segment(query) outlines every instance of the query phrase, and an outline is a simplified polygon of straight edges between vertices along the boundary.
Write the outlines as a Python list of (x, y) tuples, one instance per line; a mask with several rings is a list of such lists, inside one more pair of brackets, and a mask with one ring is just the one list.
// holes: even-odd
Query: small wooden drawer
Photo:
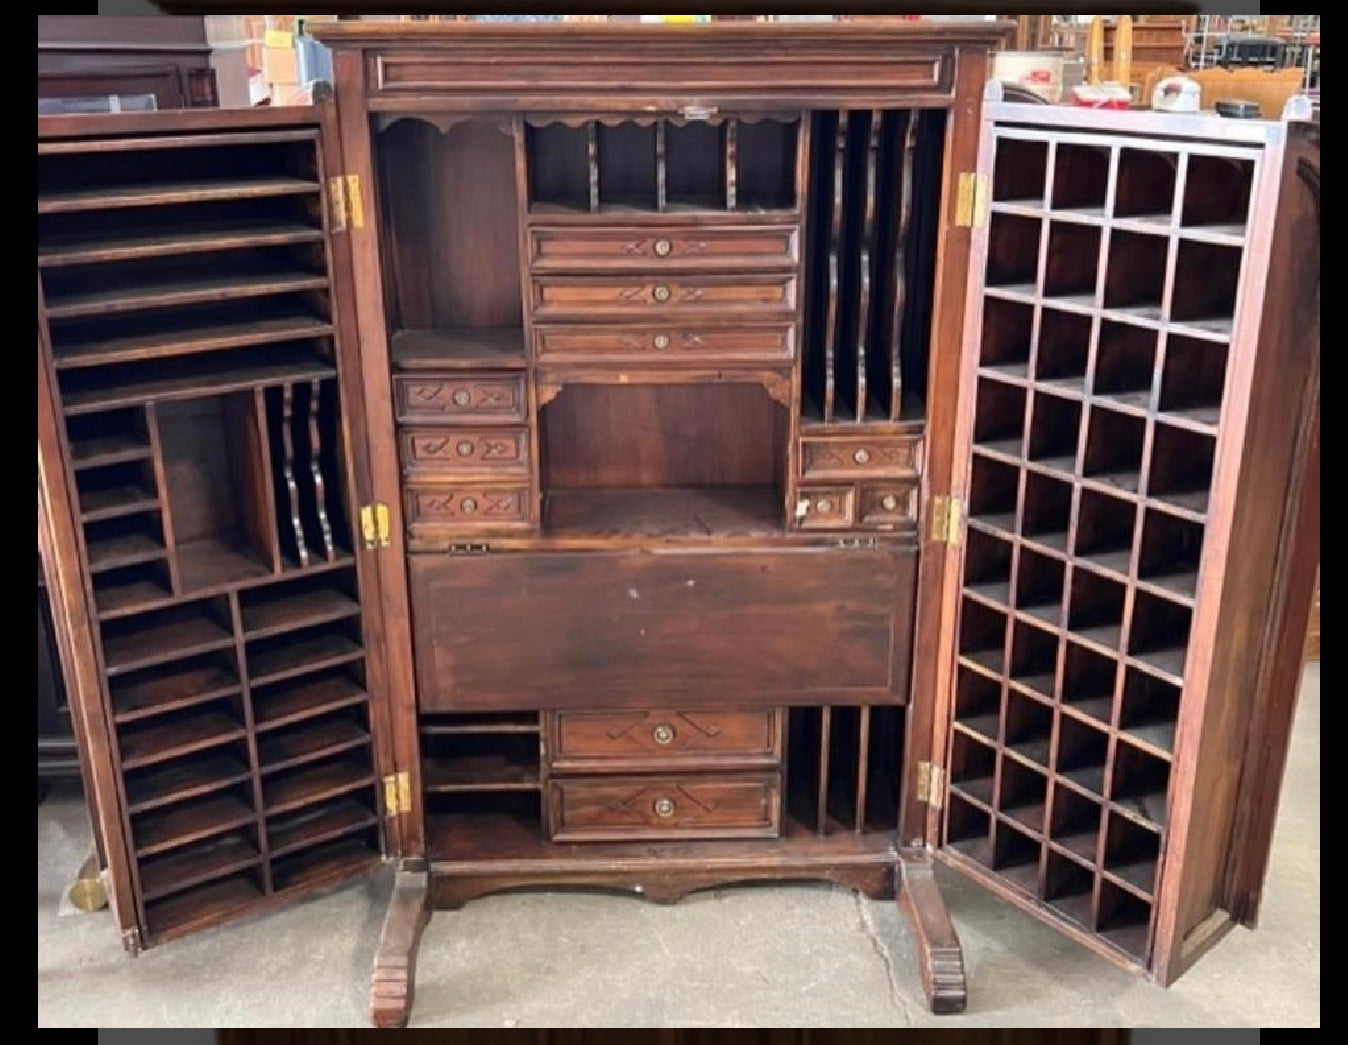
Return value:
[(854, 525), (856, 517), (856, 503), (855, 490), (851, 487), (801, 487), (798, 492), (795, 514), (796, 525), (801, 529), (845, 529)]
[(780, 833), (781, 791), (779, 775), (734, 775), (707, 776), (691, 775), (652, 777), (622, 777), (555, 779), (549, 785), (549, 818), (553, 841), (616, 841), (776, 837)]
[(408, 474), (445, 475), (453, 476), (474, 475), (494, 475), (527, 476), (530, 470), (528, 428), (473, 428), (407, 427), (399, 429), (399, 441), (403, 471)]
[(541, 363), (644, 362), (655, 364), (783, 363), (793, 358), (795, 347), (795, 327), (789, 324), (750, 326), (690, 326), (686, 324), (602, 326), (560, 324), (535, 326), (533, 333), (536, 359)]
[(589, 318), (602, 315), (647, 317), (664, 313), (694, 314), (700, 312), (720, 312), (730, 319), (761, 314), (792, 315), (796, 304), (796, 277), (791, 274), (755, 274), (737, 275), (603, 276), (537, 276), (532, 283), (532, 306), (538, 319), (561, 317)]
[(798, 255), (799, 230), (797, 225), (733, 226), (666, 226), (652, 227), (535, 227), (529, 230), (529, 255), (531, 267), (538, 272), (565, 271), (694, 269), (701, 272), (722, 269), (751, 269), (795, 266)]
[(674, 709), (581, 711), (560, 711), (547, 715), (550, 761), (553, 771), (623, 771), (636, 772), (699, 767), (754, 766), (776, 766), (781, 759), (783, 717), (775, 707), (732, 711), (683, 711)]
[(523, 373), (460, 373), (440, 375), (394, 375), (397, 420), (408, 422), (430, 422), (493, 423), (526, 421), (528, 409)]
[(433, 537), (437, 530), (483, 530), (528, 528), (530, 521), (530, 487), (526, 484), (511, 485), (451, 484), (420, 479), (404, 483), (404, 502), (408, 531), (414, 537)]
[(800, 474), (803, 479), (844, 479), (918, 474), (922, 437), (914, 435), (894, 437), (805, 437), (801, 439)]
[(888, 530), (908, 529), (917, 526), (919, 506), (919, 484), (917, 480), (877, 482), (862, 485), (859, 494), (858, 522), (861, 527)]

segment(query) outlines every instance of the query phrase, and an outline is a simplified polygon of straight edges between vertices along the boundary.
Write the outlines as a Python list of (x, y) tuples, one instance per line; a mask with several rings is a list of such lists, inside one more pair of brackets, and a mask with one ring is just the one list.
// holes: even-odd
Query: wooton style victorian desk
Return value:
[(336, 99), (311, 109), (46, 119), (39, 124), (39, 448), (44, 550), (117, 920), (131, 952), (399, 862), (374, 974), (372, 1016), (385, 1026), (408, 1018), (419, 934), (429, 911), (520, 885), (609, 885), (669, 903), (700, 887), (754, 879), (830, 879), (901, 902), (911, 917), (930, 1005), (957, 1011), (966, 997), (959, 946), (930, 870), (933, 853), (1103, 955), (1169, 983), (1231, 924), (1254, 920), (1296, 687), (1300, 636), (1318, 554), (1318, 332), (1305, 305), (1318, 296), (1318, 152), (1292, 125), (1062, 110), (982, 101), (994, 25), (630, 28), (342, 23), (318, 30), (335, 49)]

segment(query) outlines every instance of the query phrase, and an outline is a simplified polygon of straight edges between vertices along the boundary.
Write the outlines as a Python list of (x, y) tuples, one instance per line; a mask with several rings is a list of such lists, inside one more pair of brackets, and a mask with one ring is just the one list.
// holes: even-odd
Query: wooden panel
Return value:
[(511, 374), (464, 373), (440, 376), (425, 374), (413, 376), (394, 376), (396, 414), (398, 421), (427, 422), (499, 423), (504, 421), (523, 422), (528, 418), (523, 375)]
[(496, 554), (477, 556), (412, 555), (411, 576), (421, 711), (524, 708), (647, 707), (665, 701), (684, 707), (847, 701), (901, 702), (906, 699), (907, 661), (915, 554), (897, 548), (847, 551), (696, 552), (653, 555), (616, 553)]
[(688, 362), (707, 365), (742, 363), (779, 363), (791, 360), (795, 351), (795, 326), (732, 326), (679, 323), (593, 326), (578, 324), (536, 325), (533, 330), (535, 358), (541, 363), (589, 363), (593, 362), (667, 364), (672, 365)]
[(416, 479), (404, 486), (404, 503), (409, 535), (415, 538), (434, 539), (442, 533), (467, 530), (517, 530), (529, 526), (529, 488), (524, 486), (451, 485)]
[(741, 711), (710, 709), (704, 712), (669, 709), (641, 709), (621, 712), (605, 711), (561, 711), (548, 716), (548, 746), (553, 771), (646, 771), (665, 768), (707, 767), (721, 765), (774, 765), (781, 757), (784, 718), (775, 707)]
[(538, 276), (532, 281), (531, 300), (538, 319), (572, 316), (584, 319), (605, 315), (650, 317), (667, 313), (689, 314), (726, 309), (726, 319), (759, 313), (789, 313), (796, 304), (796, 279), (794, 275), (753, 274), (730, 276), (672, 275), (665, 277)]
[(473, 474), (525, 476), (529, 475), (529, 441), (527, 428), (404, 428), (399, 433), (399, 443), (403, 468), (409, 474), (460, 476)]
[(560, 842), (773, 837), (780, 832), (781, 799), (779, 778), (775, 776), (676, 776), (661, 778), (644, 777), (555, 780), (550, 784), (549, 801), (553, 839)]
[(529, 261), (534, 271), (661, 270), (691, 269), (700, 272), (726, 268), (759, 269), (794, 266), (798, 256), (799, 231), (797, 226), (708, 226), (699, 224), (683, 226), (593, 228), (570, 226), (535, 226), (529, 230)]
[(922, 442), (919, 436), (888, 439), (878, 437), (822, 438), (806, 438), (802, 440), (800, 458), (801, 477), (805, 479), (838, 479), (915, 474), (919, 467)]

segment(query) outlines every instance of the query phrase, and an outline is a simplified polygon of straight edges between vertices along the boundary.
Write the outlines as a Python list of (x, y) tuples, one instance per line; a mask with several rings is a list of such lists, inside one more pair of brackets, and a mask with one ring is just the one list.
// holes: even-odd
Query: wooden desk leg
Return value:
[(420, 938), (430, 914), (427, 901), (428, 874), (425, 870), (398, 869), (374, 961), (370, 999), (371, 1020), (377, 1028), (401, 1028), (406, 1026), (414, 999), (416, 959)]
[(939, 1015), (964, 1012), (967, 1002), (967, 986), (961, 946), (939, 887), (934, 879), (931, 855), (919, 848), (900, 849), (898, 867), (898, 902), (909, 922), (916, 941), (923, 988), (930, 1011)]

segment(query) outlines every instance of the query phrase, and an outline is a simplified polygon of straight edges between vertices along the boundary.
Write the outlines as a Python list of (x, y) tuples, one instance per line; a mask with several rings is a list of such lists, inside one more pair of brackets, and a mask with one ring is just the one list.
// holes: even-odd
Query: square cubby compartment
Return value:
[(1093, 489), (1082, 489), (1073, 549), (1075, 556), (1101, 568), (1126, 576), (1128, 572), (1138, 508), (1134, 502)]
[(1147, 895), (1153, 895), (1159, 865), (1161, 837), (1159, 833), (1132, 820), (1112, 813), (1109, 817), (1104, 863), (1104, 869), (1111, 875)]
[(1121, 950), (1136, 959), (1143, 960), (1146, 956), (1152, 908), (1150, 904), (1119, 886), (1106, 880), (1102, 883), (1096, 932)]
[(1028, 448), (1029, 459), (1042, 465), (1070, 475), (1075, 473), (1077, 449), (1082, 412), (1081, 403), (1052, 395), (1038, 393), (1033, 397)]
[(1242, 255), (1241, 247), (1185, 240), (1179, 244), (1170, 314), (1171, 323), (1186, 325), (1198, 333), (1221, 339), (1230, 338), (1233, 322)]
[(1215, 441), (1213, 436), (1157, 422), (1155, 429), (1148, 486), (1148, 496), (1188, 512), (1206, 515), (1212, 478)]
[(1072, 576), (1068, 628), (1073, 636), (1113, 650), (1119, 650), (1126, 589), (1123, 584), (1086, 569), (1075, 569)]
[(1028, 830), (1038, 834), (1043, 832), (1047, 805), (1048, 779), (1045, 774), (1012, 759), (1003, 759), (998, 788), (998, 810), (1005, 816)]
[(589, 159), (590, 139), (597, 132), (594, 124), (581, 127), (569, 127), (559, 122), (540, 126), (526, 127), (529, 176), (529, 200), (532, 207), (541, 210), (590, 211)]
[(1066, 554), (1071, 511), (1072, 487), (1069, 483), (1037, 472), (1031, 472), (1026, 475), (1025, 497), (1022, 512), (1021, 535), (1027, 539)]
[(1058, 143), (1055, 150), (1053, 174), (1052, 204), (1053, 210), (1072, 210), (1103, 217), (1108, 190), (1110, 159), (1110, 148), (1101, 145)]
[(1055, 390), (1079, 395), (1084, 392), (1091, 334), (1092, 318), (1088, 315), (1045, 307), (1041, 314), (1034, 376), (1037, 383)]
[(1078, 714), (1085, 716), (1102, 726), (1108, 726), (1111, 721), (1115, 686), (1117, 681), (1118, 661), (1097, 651), (1069, 640), (1067, 646), (1063, 677), (1062, 704)]
[(1167, 262), (1168, 240), (1162, 237), (1114, 229), (1110, 242), (1104, 290), (1104, 307), (1155, 322), (1163, 320), (1162, 309)]
[(1067, 786), (1055, 785), (1052, 794), (1052, 806), (1050, 820), (1050, 837), (1054, 844), (1072, 853), (1084, 861), (1093, 865), (1097, 858), (1097, 850), (1102, 821), (1102, 805)]
[(1108, 737), (1105, 732), (1070, 716), (1063, 715), (1059, 717), (1057, 747), (1054, 758), (1054, 769), (1057, 775), (1096, 795), (1103, 795), (1108, 754)]
[(1053, 710), (1044, 703), (1012, 690), (1008, 693), (1005, 729), (1005, 747), (1038, 766), (1047, 769), (1049, 762), (1049, 751), (1053, 720)]
[(145, 512), (157, 511), (159, 506), (154, 472), (148, 461), (123, 463), (75, 472), (81, 518), (86, 522)]
[(1059, 853), (1050, 852), (1047, 858), (1044, 898), (1052, 908), (1074, 923), (1088, 929), (1092, 927), (1092, 898), (1094, 883), (1094, 873), (1080, 864)]
[(965, 795), (991, 807), (993, 802), (996, 754), (995, 748), (957, 729), (952, 735), (949, 774), (951, 787)]
[(1145, 422), (1142, 418), (1096, 405), (1091, 408), (1082, 475), (1086, 477), (1130, 493), (1139, 491), (1145, 432)]
[(1041, 219), (996, 213), (991, 218), (989, 227), (987, 264), (985, 282), (988, 287), (1002, 287), (1032, 294), (1036, 290), (1041, 236)]
[(967, 532), (964, 571), (964, 585), (966, 590), (1005, 606), (1010, 604), (1010, 587), (1012, 544), (1006, 540), (976, 529), (972, 529)]
[(1121, 738), (1116, 745), (1109, 796), (1113, 804), (1140, 820), (1159, 829), (1166, 823), (1168, 785), (1171, 766), (1169, 762)]
[(993, 201), (1042, 205), (1045, 196), (1048, 142), (998, 136), (996, 142), (992, 185)]
[(149, 461), (151, 451), (145, 412), (142, 408), (112, 410), (72, 416), (65, 420), (72, 466), (76, 471), (131, 461)]
[(979, 378), (975, 411), (975, 443), (981, 447), (1018, 458), (1022, 451), (1026, 395), (1023, 388), (987, 378)]
[(1131, 656), (1176, 679), (1183, 675), (1191, 622), (1191, 612), (1187, 607), (1147, 591), (1138, 590), (1134, 595), (1128, 652)]
[(988, 812), (956, 793), (948, 795), (948, 809), (946, 814), (945, 837), (946, 846), (985, 866), (992, 866), (991, 826), (992, 818)]
[(1038, 895), (1038, 868), (1043, 847), (1040, 841), (1004, 820), (999, 820), (996, 826), (996, 835), (994, 843), (993, 867), (1001, 877), (1030, 895)]
[(1081, 305), (1090, 305), (1094, 302), (1100, 253), (1101, 231), (1097, 226), (1055, 221), (1050, 224), (1048, 247), (1043, 288), (1045, 297), (1068, 298)]
[(1011, 679), (1022, 689), (1037, 695), (1044, 701), (1052, 701), (1057, 667), (1058, 637), (1053, 633), (1022, 620), (1017, 620), (1014, 625), (1011, 659)]
[(724, 162), (726, 126), (702, 122), (677, 123), (665, 122), (658, 129), (665, 139), (666, 184), (665, 188), (667, 207), (671, 210), (720, 210), (726, 207), (725, 166)]
[(626, 122), (617, 124), (597, 126), (600, 206), (606, 209), (652, 211), (656, 209), (656, 128), (654, 124), (643, 125)]
[(1065, 563), (1061, 561), (1024, 546), (1020, 553), (1016, 578), (1015, 605), (1018, 611), (1033, 617), (1051, 627), (1059, 627), (1064, 596)]
[(1146, 410), (1150, 407), (1156, 364), (1157, 333), (1152, 329), (1103, 319), (1101, 323), (1092, 386), (1095, 395), (1135, 409)]
[(1172, 753), (1179, 714), (1181, 692), (1178, 686), (1129, 666), (1126, 671), (1118, 724), (1120, 730), (1132, 739), (1156, 752)]
[(1114, 205), (1114, 217), (1144, 221), (1162, 228), (1169, 226), (1174, 209), (1178, 153), (1166, 150), (1125, 147), (1120, 150)]
[(962, 602), (960, 621), (960, 655), (994, 673), (1001, 675), (1004, 669), (1004, 649), (1007, 620), (1005, 613), (990, 608), (976, 601), (966, 598)]
[[(794, 208), (797, 202), (796, 174), (799, 121), (765, 118), (761, 120), (742, 120), (735, 123), (733, 131), (737, 138), (736, 156), (737, 210), (758, 212)], [(858, 120), (869, 114), (854, 114), (854, 119)]]
[(1191, 600), (1196, 597), (1198, 570), (1204, 536), (1202, 524), (1148, 507), (1145, 513), (1139, 567), (1139, 579), (1184, 600)]
[(1214, 429), (1219, 420), (1225, 380), (1228, 346), (1222, 343), (1172, 334), (1168, 337), (1162, 377), (1159, 407), (1163, 413)]
[(1190, 154), (1181, 217), (1182, 226), (1243, 236), (1248, 219), (1254, 171), (1253, 159)]
[(971, 518), (1010, 532), (1014, 532), (1021, 470), (1012, 465), (975, 454), (972, 463), (969, 498), (969, 510)]
[(1028, 376), (1028, 363), (1033, 329), (1034, 309), (1029, 304), (996, 298), (986, 298), (984, 302), (983, 324), (981, 335), (980, 364), (983, 369), (1006, 376), (1022, 378)]

